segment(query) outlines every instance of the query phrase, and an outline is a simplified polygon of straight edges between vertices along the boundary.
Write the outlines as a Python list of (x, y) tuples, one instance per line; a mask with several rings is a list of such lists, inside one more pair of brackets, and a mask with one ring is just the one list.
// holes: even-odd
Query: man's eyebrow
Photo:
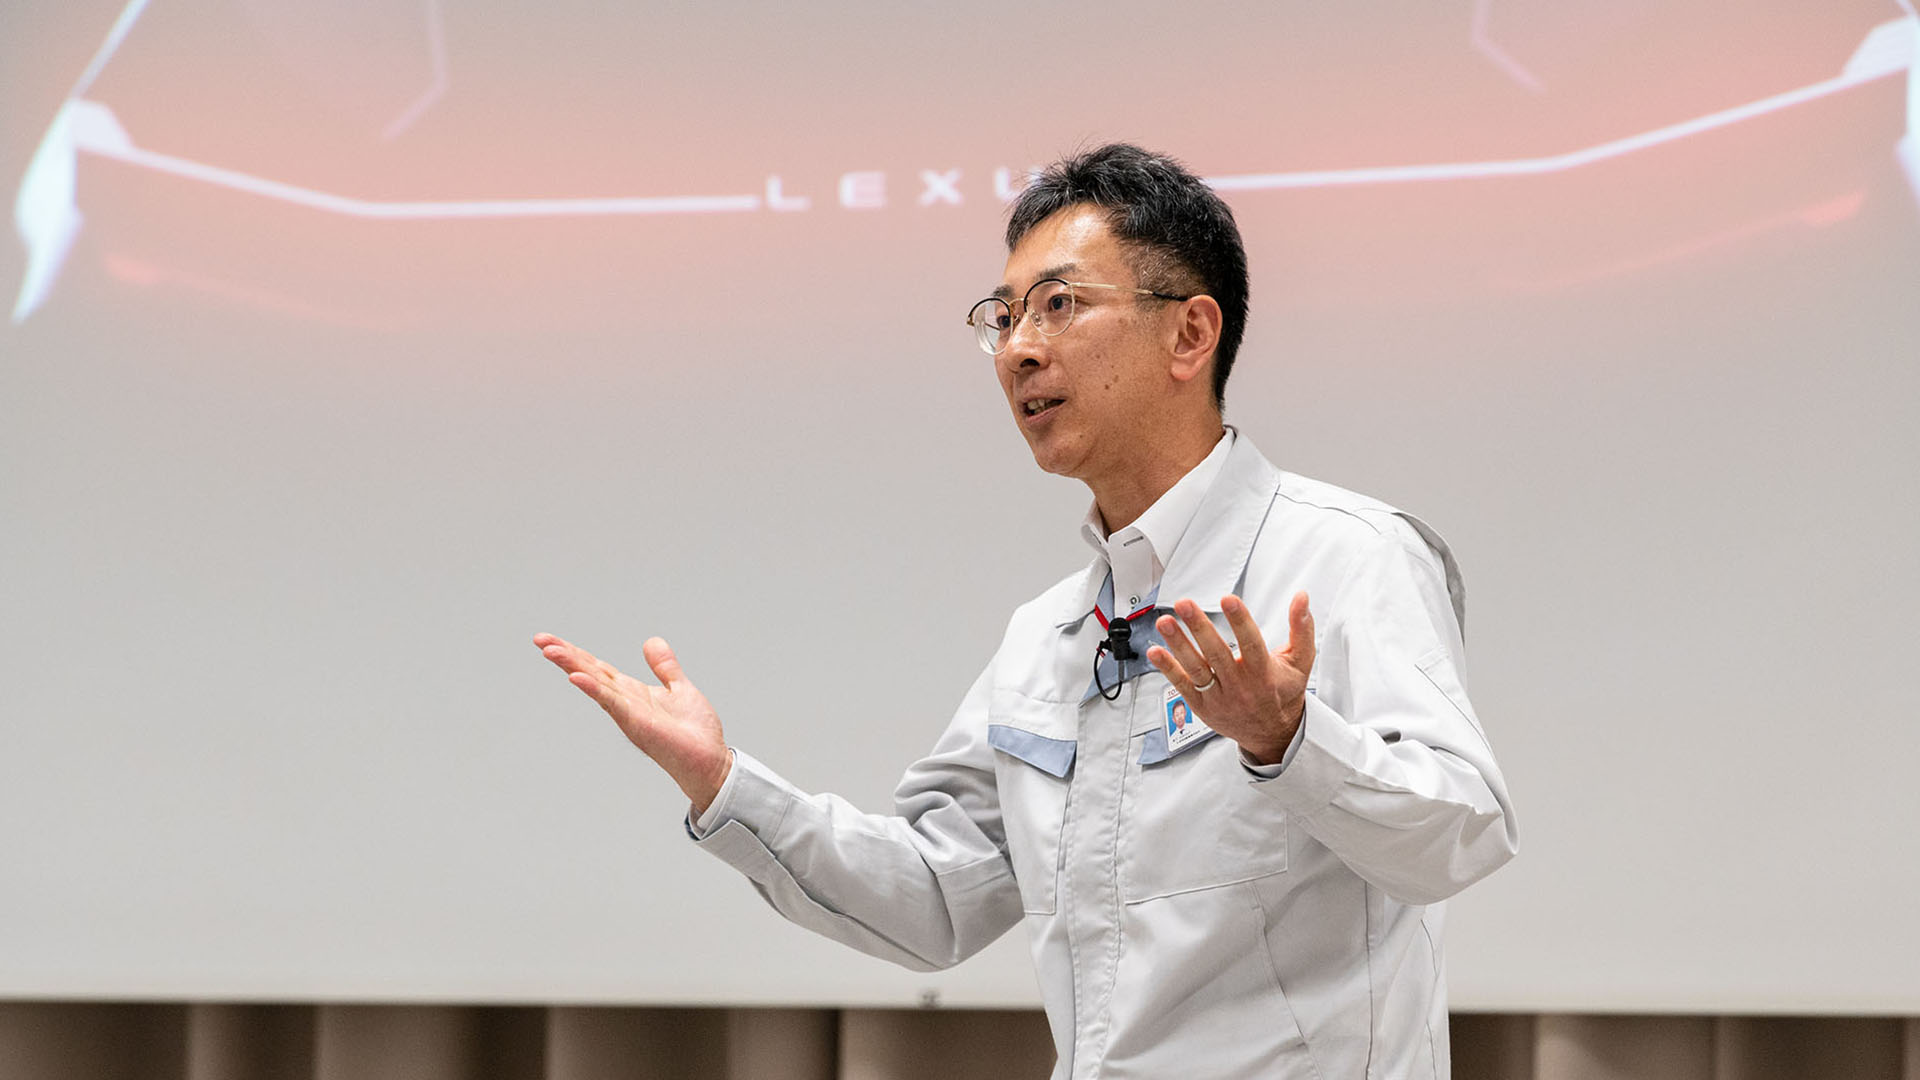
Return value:
[[(1058, 278), (1064, 279), (1065, 275), (1072, 273), (1077, 270), (1078, 264), (1074, 262), (1067, 262), (1046, 268), (1036, 277), (1036, 281)], [(1011, 285), (1003, 283), (994, 290), (990, 295), (1003, 300), (1010, 300), (1016, 291)]]

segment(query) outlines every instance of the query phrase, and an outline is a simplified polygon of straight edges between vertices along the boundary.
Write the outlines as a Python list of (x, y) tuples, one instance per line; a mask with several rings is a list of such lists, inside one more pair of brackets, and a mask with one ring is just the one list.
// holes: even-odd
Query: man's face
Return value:
[[(1020, 322), (996, 361), (997, 374), (1019, 427), (1042, 470), (1095, 483), (1125, 466), (1142, 438), (1151, 439), (1156, 407), (1173, 386), (1166, 361), (1170, 342), (1164, 326), (1167, 304), (1139, 305), (1132, 295), (1111, 290), (1078, 289), (1074, 317), (1065, 332), (1047, 337), (1019, 310)], [(1138, 284), (1126, 250), (1112, 232), (1100, 207), (1081, 205), (1061, 210), (1032, 229), (1009, 255), (1001, 295), (1015, 302), (1037, 281), (1049, 278), (1134, 287)], [(1036, 413), (1028, 410), (1033, 403), (1051, 403)]]

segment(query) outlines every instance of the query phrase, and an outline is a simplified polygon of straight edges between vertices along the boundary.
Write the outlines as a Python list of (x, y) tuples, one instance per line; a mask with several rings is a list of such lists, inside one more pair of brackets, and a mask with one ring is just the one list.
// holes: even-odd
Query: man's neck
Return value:
[(1217, 420), (1211, 425), (1196, 425), (1186, 434), (1164, 445), (1142, 448), (1140, 455), (1110, 476), (1087, 480), (1107, 535), (1133, 523), (1183, 477), (1206, 458), (1224, 435), (1224, 428)]

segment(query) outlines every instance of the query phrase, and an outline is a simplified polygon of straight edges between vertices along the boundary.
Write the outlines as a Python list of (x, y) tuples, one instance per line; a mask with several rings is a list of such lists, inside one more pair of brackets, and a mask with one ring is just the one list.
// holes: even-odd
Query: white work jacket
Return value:
[(1444, 1077), (1449, 1075), (1442, 942), (1444, 899), (1511, 859), (1518, 840), (1504, 781), (1463, 687), (1460, 579), (1444, 543), (1423, 524), (1373, 500), (1276, 469), (1241, 435), (1167, 563), (1157, 602), (1193, 597), (1232, 641), (1218, 598), (1238, 593), (1279, 648), (1291, 596), (1306, 589), (1316, 615), (1318, 646), (1301, 733), (1280, 776), (1252, 775), (1231, 740), (1216, 735), (1169, 752), (1164, 678), (1142, 660), (1128, 663), (1116, 700), (1094, 691), (1095, 644), (1105, 636), (1093, 614), (1108, 572), (1100, 558), (1015, 611), (1001, 646), (928, 756), (905, 772), (892, 815), (865, 814), (835, 796), (805, 794), (741, 751), (697, 842), (741, 871), (786, 918), (867, 952), (921, 970), (952, 966), (1024, 921), (1058, 1053), (1054, 1078)]

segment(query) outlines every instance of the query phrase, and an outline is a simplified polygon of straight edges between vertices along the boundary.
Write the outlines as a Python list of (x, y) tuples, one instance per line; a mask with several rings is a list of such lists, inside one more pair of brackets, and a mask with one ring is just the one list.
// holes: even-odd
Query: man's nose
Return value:
[(998, 358), (1010, 371), (1032, 366), (1043, 366), (1048, 360), (1048, 352), (1052, 339), (1041, 333), (1038, 327), (1038, 320), (1023, 310), (1018, 319), (1010, 329), (1007, 341)]

